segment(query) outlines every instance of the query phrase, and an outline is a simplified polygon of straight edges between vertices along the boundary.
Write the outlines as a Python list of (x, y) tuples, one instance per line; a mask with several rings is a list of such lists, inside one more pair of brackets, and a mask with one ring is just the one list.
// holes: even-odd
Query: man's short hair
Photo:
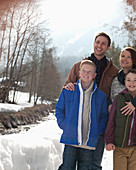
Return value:
[(111, 40), (109, 36), (109, 35), (104, 32), (100, 32), (102, 33), (98, 33), (95, 37), (95, 42), (96, 40), (99, 36), (105, 36), (103, 37), (107, 38), (108, 42), (108, 46), (112, 45), (111, 44)]

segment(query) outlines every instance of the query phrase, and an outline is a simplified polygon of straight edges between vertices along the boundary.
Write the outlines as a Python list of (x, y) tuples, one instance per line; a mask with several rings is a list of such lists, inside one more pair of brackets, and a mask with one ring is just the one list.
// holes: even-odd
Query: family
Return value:
[(60, 142), (65, 144), (62, 163), (59, 167), (59, 170), (102, 170), (101, 164), (104, 151), (104, 148), (109, 151), (113, 150), (113, 170), (136, 170), (136, 115), (135, 111), (136, 105), (136, 50), (131, 47), (125, 47), (121, 52), (119, 58), (121, 69), (119, 70), (113, 63), (111, 59), (110, 60), (106, 57), (105, 53), (110, 50), (111, 40), (109, 36), (104, 31), (95, 36), (94, 43), (94, 52), (90, 56), (75, 64), (72, 68), (67, 78), (55, 108), (55, 113), (58, 125), (63, 131)]

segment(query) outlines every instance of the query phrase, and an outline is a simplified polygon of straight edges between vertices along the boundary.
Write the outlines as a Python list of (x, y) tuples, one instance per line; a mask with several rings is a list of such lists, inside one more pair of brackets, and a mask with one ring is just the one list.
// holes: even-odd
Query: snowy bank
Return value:
[(58, 127), (56, 123), (55, 118), (51, 119), (53, 120), (42, 122), (40, 124), (34, 127), (27, 132), (21, 132), (20, 134), (16, 134), (0, 136), (0, 170), (56, 170), (59, 165), (61, 162), (61, 157), (63, 146), (59, 142), (61, 131)]
[[(60, 144), (59, 140), (62, 132), (57, 125), (54, 115), (50, 114), (50, 116), (46, 117), (45, 121), (39, 124), (32, 127), (27, 131), (23, 131), (17, 134), (13, 134), (0, 136), (0, 170), (57, 170), (62, 160), (63, 144)], [(6, 111), (8, 110), (15, 109), (13, 110), (18, 111), (21, 109), (25, 107), (31, 107), (34, 105), (32, 104), (28, 104), (27, 100), (28, 98), (28, 94), (26, 93), (18, 93), (16, 100), (18, 103), (18, 105), (12, 105), (14, 106), (7, 104), (1, 104), (0, 102), (0, 108), (4, 108)], [(103, 170), (112, 170), (112, 152), (109, 152), (105, 151), (104, 153), (102, 165), (103, 166)]]
[[(62, 132), (57, 125), (55, 117), (52, 115), (50, 115), (45, 122), (42, 122), (34, 127), (32, 127), (29, 131), (16, 134), (0, 136), (0, 170), (57, 170), (59, 165), (60, 165), (62, 160), (63, 144), (59, 144), (60, 136)], [(112, 152), (109, 152), (105, 151), (102, 164), (103, 166), (103, 170), (112, 170)]]

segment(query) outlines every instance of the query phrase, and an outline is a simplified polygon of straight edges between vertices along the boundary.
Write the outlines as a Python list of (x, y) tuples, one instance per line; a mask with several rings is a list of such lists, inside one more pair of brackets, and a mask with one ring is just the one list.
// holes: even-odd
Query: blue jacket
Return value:
[[(57, 120), (58, 125), (63, 131), (60, 142), (65, 144), (74, 145), (81, 145), (83, 144), (82, 139), (82, 114), (84, 98), (84, 91), (81, 84), (79, 80), (75, 86), (75, 90), (74, 91), (70, 91), (65, 89), (63, 89), (60, 96), (55, 108), (56, 112), (55, 113)], [(93, 92), (92, 92), (90, 104), (91, 104), (90, 119), (90, 125), (88, 137), (87, 146), (94, 147), (96, 147), (97, 141), (99, 135), (104, 134), (107, 123), (108, 118), (107, 103), (107, 98), (105, 93), (98, 89), (96, 84), (94, 82), (93, 88)]]

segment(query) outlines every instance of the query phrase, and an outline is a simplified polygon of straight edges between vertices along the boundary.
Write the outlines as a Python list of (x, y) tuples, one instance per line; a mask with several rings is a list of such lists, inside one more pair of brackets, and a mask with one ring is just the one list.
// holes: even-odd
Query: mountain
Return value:
[(88, 56), (93, 48), (94, 34), (95, 36), (94, 30), (91, 28), (87, 28), (85, 29), (73, 30), (70, 32), (65, 32), (61, 34), (57, 34), (53, 39), (54, 46), (57, 47), (57, 53), (58, 57), (71, 56), (78, 56), (83, 57)]
[(53, 36), (53, 44), (56, 48), (57, 56), (61, 58), (61, 57), (70, 56), (83, 57), (83, 58), (89, 55), (93, 52), (93, 45), (94, 39), (97, 33), (102, 32), (106, 32), (111, 38), (111, 40), (115, 42), (115, 46), (117, 46), (119, 45), (122, 49), (125, 44), (126, 44), (127, 40), (127, 36), (124, 36), (121, 29), (118, 29), (120, 28), (116, 26), (112, 26), (110, 25), (106, 24), (102, 26), (97, 28), (89, 28), (89, 27), (76, 30), (72, 30), (71, 32), (64, 32), (60, 34)]

